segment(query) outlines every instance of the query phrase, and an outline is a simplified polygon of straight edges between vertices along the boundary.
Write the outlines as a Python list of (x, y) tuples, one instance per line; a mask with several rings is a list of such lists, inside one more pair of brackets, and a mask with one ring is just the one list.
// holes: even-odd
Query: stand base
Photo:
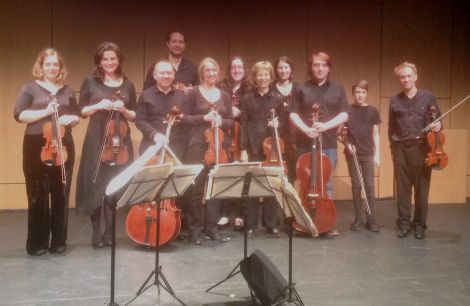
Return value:
[[(167, 280), (162, 271), (161, 265), (157, 270), (153, 270), (149, 275), (137, 292), (135, 296), (124, 305), (125, 306), (129, 305), (133, 301), (148, 289), (153, 286), (157, 286), (158, 294), (160, 294), (160, 287), (164, 289), (168, 293), (183, 306), (186, 306), (186, 304), (176, 296), (176, 294)], [(156, 280), (149, 284), (149, 282), (154, 275)], [(162, 279), (163, 283), (159, 280)], [(109, 305), (112, 306), (114, 305)]]
[(296, 286), (293, 284), (289, 284), (291, 285), (287, 285), (282, 292), (283, 293), (289, 292), (289, 296), (271, 305), (272, 306), (282, 305), (285, 302), (293, 304), (299, 306), (304, 306), (304, 304), (296, 290), (294, 286)]

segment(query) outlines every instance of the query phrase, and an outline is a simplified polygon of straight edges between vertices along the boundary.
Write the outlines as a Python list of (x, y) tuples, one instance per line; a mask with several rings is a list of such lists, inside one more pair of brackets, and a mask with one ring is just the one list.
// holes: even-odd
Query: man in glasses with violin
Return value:
[[(388, 132), (397, 186), (398, 208), (398, 217), (396, 222), (398, 227), (397, 237), (404, 238), (410, 233), (413, 227), (415, 231), (413, 236), (417, 239), (424, 239), (425, 235), (428, 206), (428, 199), (431, 176), (431, 169), (424, 164), (429, 149), (422, 131), (429, 123), (429, 112), (432, 106), (440, 114), (435, 96), (430, 92), (416, 88), (417, 74), (417, 68), (413, 63), (405, 62), (395, 67), (394, 72), (402, 87), (402, 91), (390, 99), (389, 114), (389, 127)], [(411, 203), (412, 187), (414, 192), (415, 212), (411, 222)], [(440, 131), (442, 127), (439, 120), (432, 125), (432, 131)]]

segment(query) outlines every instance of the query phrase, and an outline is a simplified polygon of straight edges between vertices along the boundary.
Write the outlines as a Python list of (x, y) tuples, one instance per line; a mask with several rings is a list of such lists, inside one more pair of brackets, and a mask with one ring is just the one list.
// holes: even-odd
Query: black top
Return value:
[[(271, 110), (274, 109), (279, 116), (280, 111), (278, 110), (283, 108), (282, 100), (272, 90), (262, 96), (254, 89), (252, 92), (244, 96), (241, 102), (241, 110), (240, 141), (240, 150), (247, 150), (252, 155), (260, 155), (263, 151), (263, 140), (267, 137), (271, 136), (271, 129), (268, 125), (268, 121), (271, 116)], [(279, 131), (284, 129), (281, 120), (279, 120)]]
[[(183, 57), (178, 68), (175, 74), (175, 78), (173, 84), (182, 83), (186, 86), (193, 86), (199, 84), (199, 79), (197, 69), (197, 65)], [(149, 68), (144, 82), (143, 89), (144, 90), (156, 84), (156, 81), (153, 75), (156, 63), (155, 61)]]
[[(312, 105), (316, 103), (320, 105), (320, 122), (326, 122), (332, 119), (342, 112), (347, 112), (348, 102), (343, 87), (335, 81), (327, 80), (321, 87), (315, 82), (310, 80), (307, 81), (300, 87), (298, 99), (294, 102), (292, 112), (298, 114), (307, 126), (311, 126)], [(337, 148), (336, 135), (336, 129), (331, 129), (322, 133), (323, 148)], [(307, 148), (311, 147), (313, 141), (303, 133), (299, 131), (296, 138), (296, 143), (298, 147)]]
[[(38, 110), (45, 109), (51, 101), (52, 97), (50, 92), (35, 82), (30, 82), (23, 86), (17, 98), (14, 111), (14, 118), (20, 123), (19, 117), (21, 113), (26, 110)], [(72, 88), (66, 85), (57, 91), (56, 96), (59, 105), (58, 108), (59, 116), (66, 114), (70, 114), (79, 115), (79, 112), (74, 92)], [(47, 122), (51, 120), (51, 116), (48, 116), (31, 123), (28, 123), (26, 127), (25, 134), (30, 135), (42, 135), (43, 133), (42, 126)], [(66, 133), (70, 133), (71, 129), (68, 125), (66, 128)]]
[[(104, 192), (109, 181), (133, 160), (133, 152), (129, 126), (123, 115), (120, 119), (128, 126), (127, 133), (124, 138), (124, 143), (127, 147), (129, 155), (129, 159), (127, 163), (121, 166), (108, 166), (101, 164), (99, 173), (96, 182), (93, 182), (96, 166), (100, 158), (101, 147), (109, 117), (109, 111), (99, 110), (89, 117), (89, 122), (84, 140), (79, 170), (77, 177), (76, 204), (76, 212), (91, 215), (94, 209), (102, 205)], [(103, 99), (110, 99), (119, 90), (124, 97), (123, 101), (126, 108), (133, 110), (136, 105), (136, 94), (134, 84), (126, 78), (121, 85), (117, 87), (110, 87), (92, 77), (87, 77), (83, 82), (81, 86), (79, 101), (79, 106), (80, 110), (87, 106), (95, 104), (99, 102)]]
[[(170, 113), (170, 109), (175, 106), (182, 110), (183, 104), (185, 97), (184, 93), (180, 91), (171, 90), (166, 94), (159, 90), (157, 86), (153, 86), (141, 92), (136, 110), (136, 118), (135, 125), (142, 133), (143, 137), (138, 151), (141, 153), (150, 146), (154, 144), (154, 137), (157, 132), (165, 134), (167, 126), (164, 122), (167, 118), (166, 115)], [(185, 132), (181, 127), (180, 122), (175, 122), (171, 129), (170, 140), (170, 145), (176, 142), (185, 141), (183, 136)]]
[(222, 91), (219, 100), (214, 103), (212, 103), (206, 100), (201, 93), (199, 87), (195, 87), (187, 94), (187, 98), (184, 104), (182, 123), (190, 128), (189, 133), (189, 139), (187, 157), (188, 162), (201, 162), (206, 148), (206, 144), (204, 134), (205, 130), (211, 126), (211, 123), (204, 121), (204, 116), (210, 111), (212, 106), (214, 105), (217, 111), (222, 118), (222, 123), (221, 127), (224, 133), (223, 149), (227, 150), (230, 147), (231, 139), (227, 133), (229, 129), (233, 127), (234, 122), (232, 112), (231, 100), (229, 96), (226, 92)]
[(390, 142), (397, 142), (420, 139), (423, 139), (425, 135), (420, 132), (425, 126), (430, 123), (429, 114), (430, 107), (434, 106), (438, 114), (436, 115), (440, 116), (440, 112), (434, 95), (427, 91), (419, 89), (416, 94), (412, 99), (408, 99), (407, 95), (402, 92), (394, 96), (390, 99), (389, 114), (389, 127), (388, 134)]
[(359, 156), (369, 156), (374, 154), (375, 148), (373, 140), (373, 126), (381, 123), (380, 115), (377, 109), (371, 105), (363, 106), (354, 104), (349, 106), (348, 113), (348, 120), (347, 124), (348, 128), (348, 137), (350, 142), (356, 146), (356, 154)]
[(295, 102), (298, 98), (300, 90), (300, 84), (296, 82), (292, 82), (292, 89), (290, 93), (286, 96), (285, 96), (280, 92), (275, 83), (272, 84), (271, 89), (276, 97), (281, 100), (281, 104), (277, 109), (281, 127), (283, 128), (280, 131), (280, 137), (283, 138), (286, 143), (291, 143), (292, 141), (291, 137), (293, 137), (291, 127), (289, 116), (294, 106)]

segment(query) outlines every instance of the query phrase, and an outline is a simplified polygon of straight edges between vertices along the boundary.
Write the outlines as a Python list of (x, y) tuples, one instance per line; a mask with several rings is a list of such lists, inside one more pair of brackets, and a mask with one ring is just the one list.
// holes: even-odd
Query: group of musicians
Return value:
[[(258, 61), (250, 70), (240, 56), (232, 58), (223, 81), (218, 63), (213, 58), (205, 58), (197, 66), (183, 56), (186, 46), (184, 34), (175, 30), (167, 35), (168, 58), (151, 64), (138, 102), (135, 87), (122, 70), (123, 57), (118, 46), (110, 42), (99, 44), (94, 56), (95, 71), (82, 82), (78, 103), (72, 89), (64, 83), (66, 72), (63, 58), (56, 50), (49, 48), (41, 51), (32, 70), (36, 80), (22, 87), (16, 102), (14, 114), (16, 120), (27, 124), (23, 144), (23, 164), (28, 202), (28, 234), (26, 246), (28, 254), (63, 253), (66, 249), (68, 205), (75, 151), (71, 129), (79, 123), (79, 117), (89, 118), (77, 177), (76, 212), (90, 216), (92, 230), (91, 245), (100, 248), (111, 245), (111, 206), (104, 201), (104, 192), (108, 182), (134, 160), (128, 122), (134, 122), (143, 136), (139, 149), (140, 154), (165, 133), (167, 115), (174, 106), (182, 111), (170, 134), (169, 144), (178, 159), (189, 164), (203, 164), (207, 147), (206, 130), (218, 126), (223, 133), (222, 147), (228, 156), (228, 161), (264, 161), (263, 141), (274, 127), (278, 128), (280, 138), (284, 139), (286, 147), (285, 158), (289, 182), (294, 182), (297, 157), (312, 150), (312, 140), (321, 136), (322, 150), (335, 168), (337, 157), (337, 131), (339, 126), (347, 126), (349, 143), (344, 148), (351, 178), (355, 218), (350, 229), (356, 231), (364, 227), (373, 232), (378, 232), (374, 211), (374, 167), (380, 164), (379, 137), (380, 116), (376, 108), (367, 104), (368, 84), (364, 79), (352, 84), (354, 103), (349, 106), (343, 86), (329, 78), (332, 66), (330, 56), (323, 52), (313, 53), (309, 62), (310, 79), (303, 84), (294, 83), (294, 68), (290, 59), (283, 55), (273, 65), (267, 61)], [(434, 95), (416, 87), (417, 71), (416, 66), (405, 61), (394, 69), (403, 90), (390, 100), (388, 130), (397, 182), (398, 202), (397, 236), (404, 238), (414, 229), (414, 238), (425, 239), (426, 221), (431, 170), (423, 164), (428, 149), (420, 130), (429, 123), (428, 110), (431, 105), (438, 109)], [(202, 205), (205, 182), (212, 165), (207, 163), (203, 170), (177, 204), (182, 209), (191, 244), (201, 244), (201, 237), (222, 242), (231, 239), (218, 231), (218, 225), (231, 221), (235, 229), (247, 228), (249, 236), (253, 236), (258, 223), (258, 209), (261, 204), (263, 225), (271, 236), (279, 236), (280, 217), (273, 198), (251, 199), (247, 207), (247, 219), (243, 220), (239, 201), (210, 200)], [(64, 126), (63, 135), (58, 136), (61, 147), (62, 166), (48, 164), (42, 157), (47, 146), (44, 125), (56, 115), (56, 126)], [(111, 143), (120, 140), (128, 159), (106, 161), (101, 157), (112, 118), (118, 118), (117, 124), (127, 127), (121, 135), (110, 135)], [(366, 214), (362, 206), (360, 179), (351, 156), (357, 157), (370, 210)], [(312, 124), (311, 117), (313, 104), (320, 105), (320, 118)], [(326, 183), (327, 198), (333, 199), (333, 186), (331, 176)], [(413, 187), (416, 206), (414, 216), (411, 220), (411, 199)], [(437, 132), (442, 128), (439, 120), (431, 128)], [(268, 120), (274, 109), (279, 120)], [(326, 235), (339, 235), (334, 226)], [(114, 159), (120, 153), (113, 152)]]

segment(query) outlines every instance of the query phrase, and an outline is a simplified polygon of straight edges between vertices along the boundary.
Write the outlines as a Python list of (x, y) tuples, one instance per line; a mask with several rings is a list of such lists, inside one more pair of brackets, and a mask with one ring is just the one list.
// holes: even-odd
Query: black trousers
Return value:
[(26, 250), (30, 254), (40, 249), (47, 249), (49, 246), (49, 236), (51, 235), (50, 247), (55, 248), (65, 244), (67, 237), (67, 225), (69, 198), (74, 158), (74, 143), (71, 135), (69, 133), (64, 139), (63, 143), (66, 148), (68, 157), (65, 167), (67, 185), (62, 184), (61, 168), (57, 166), (46, 166), (40, 159), (41, 150), (44, 145), (44, 139), (42, 135), (25, 135), (23, 143), (23, 170), (25, 177), (27, 197), (28, 199), (28, 232), (26, 246)]
[[(397, 185), (398, 211), (397, 225), (401, 228), (408, 228), (413, 225), (418, 229), (425, 230), (427, 226), (426, 222), (428, 210), (428, 199), (431, 177), (431, 168), (427, 167), (424, 162), (428, 151), (427, 145), (423, 142), (414, 141), (405, 143), (393, 143), (392, 148), (393, 162)], [(415, 209), (413, 219), (411, 223), (411, 203), (412, 189), (414, 193)]]
[(375, 222), (375, 197), (374, 190), (375, 192), (374, 179), (374, 156), (357, 156), (359, 168), (361, 169), (367, 198), (371, 214), (369, 216), (362, 207), (361, 185), (352, 154), (346, 153), (345, 155), (348, 166), (349, 174), (351, 178), (353, 201), (356, 221), (364, 222), (365, 219), (369, 223)]

